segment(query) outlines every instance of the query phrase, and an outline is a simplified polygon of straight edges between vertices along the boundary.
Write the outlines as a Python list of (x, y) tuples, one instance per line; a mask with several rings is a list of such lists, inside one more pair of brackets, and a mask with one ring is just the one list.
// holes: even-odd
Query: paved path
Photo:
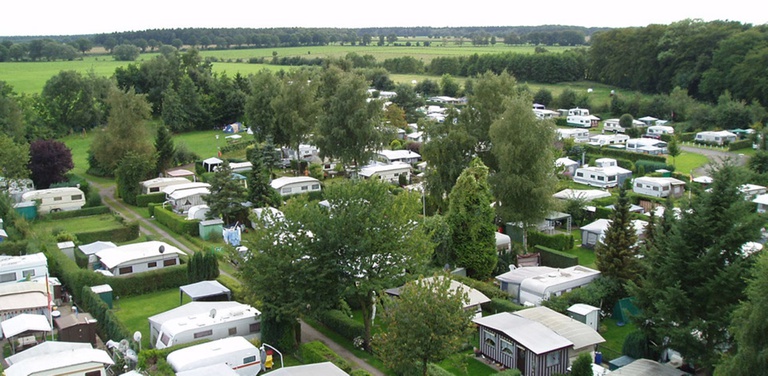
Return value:
[[(710, 174), (709, 170), (713, 165), (718, 163), (725, 159), (729, 158), (734, 161), (738, 165), (744, 165), (747, 161), (749, 159), (742, 154), (734, 152), (724, 151), (681, 145), (681, 150), (687, 152), (699, 154), (706, 156), (709, 160), (708, 164), (696, 169), (694, 175), (697, 176), (708, 175)], [(679, 171), (682, 173), (689, 173), (686, 171)]]
[[(168, 242), (174, 245), (188, 254), (191, 255), (195, 252), (185, 244), (179, 241), (173, 236), (150, 220), (137, 213), (131, 208), (115, 197), (115, 186), (109, 187), (90, 181), (91, 187), (99, 190), (103, 203), (114, 211), (121, 213), (127, 220), (140, 222), (140, 232), (145, 235), (154, 235), (158, 234)], [(360, 368), (364, 369), (374, 376), (385, 376), (382, 372), (356, 356), (352, 352), (341, 346), (320, 332), (316, 330), (301, 320), (301, 337), (303, 343), (318, 340), (322, 342), (336, 353), (351, 363), (354, 368)], [(236, 277), (228, 274), (222, 270), (221, 273), (236, 279)]]
[(333, 341), (303, 321), (300, 321), (302, 343), (318, 340), (323, 343), (336, 353), (351, 363), (354, 369), (361, 368), (365, 370), (374, 376), (384, 376), (384, 373), (383, 373), (363, 360), (357, 357), (350, 351)]

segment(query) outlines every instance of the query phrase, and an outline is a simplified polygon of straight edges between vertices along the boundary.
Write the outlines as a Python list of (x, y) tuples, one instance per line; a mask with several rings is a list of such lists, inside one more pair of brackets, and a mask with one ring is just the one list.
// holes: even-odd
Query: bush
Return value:
[(728, 148), (729, 151), (741, 150), (742, 149), (751, 149), (753, 144), (753, 141), (748, 139), (743, 139), (745, 140), (740, 140), (729, 143)]
[(486, 304), (487, 310), (493, 314), (503, 312), (513, 312), (526, 308), (522, 306), (517, 304), (507, 299), (497, 298), (492, 298), (490, 302)]
[(427, 367), (428, 367), (427, 372), (428, 376), (452, 376), (453, 374), (444, 369), (438, 365), (433, 363), (429, 363)]
[(165, 200), (165, 193), (151, 193), (153, 194), (136, 195), (136, 206), (141, 207), (147, 207), (151, 203), (157, 203), (162, 204)]
[(337, 333), (351, 341), (358, 337), (363, 337), (365, 329), (363, 323), (354, 320), (339, 310), (325, 310), (327, 311), (320, 312), (316, 315), (316, 319)]
[(352, 368), (350, 364), (320, 341), (310, 341), (312, 342), (305, 343), (299, 346), (299, 354), (304, 364), (322, 363), (329, 361), (347, 373), (351, 372)]
[(350, 371), (350, 376), (372, 376), (369, 372), (363, 369), (356, 369), (351, 372)]
[(528, 241), (529, 247), (534, 247), (538, 245), (562, 251), (573, 249), (575, 241), (573, 236), (569, 234), (563, 234), (549, 235), (535, 231), (528, 231)]
[(476, 280), (472, 278), (460, 276), (451, 276), (451, 278), (466, 285), (479, 291), (490, 298), (496, 298), (505, 299), (509, 296), (497, 286), (492, 283), (485, 282)]
[(131, 339), (132, 335), (125, 325), (116, 317), (113, 311), (109, 309), (108, 305), (95, 293), (91, 290), (90, 286), (82, 286), (78, 304), (82, 310), (91, 314), (97, 321), (97, 330), (100, 337), (104, 339), (111, 339), (117, 341), (124, 339)]
[(541, 254), (541, 265), (556, 268), (565, 268), (578, 265), (578, 258), (577, 256), (562, 252), (543, 246), (537, 245), (534, 249)]
[(0, 255), (19, 256), (28, 254), (28, 241), (24, 240), (14, 241), (9, 241), (5, 240), (7, 241), (0, 242)]
[(674, 170), (674, 167), (666, 164), (666, 162), (660, 162), (649, 160), (638, 160), (635, 164), (638, 175), (642, 171), (649, 173), (661, 169), (666, 169), (672, 171)]
[(89, 192), (86, 196), (86, 202), (83, 208), (99, 207), (103, 205), (102, 199), (99, 193), (95, 191), (91, 191), (93, 192)]

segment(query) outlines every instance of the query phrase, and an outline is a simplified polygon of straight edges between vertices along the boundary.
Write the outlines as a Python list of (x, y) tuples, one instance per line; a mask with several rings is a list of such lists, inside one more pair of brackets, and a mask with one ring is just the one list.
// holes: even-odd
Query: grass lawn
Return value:
[[(149, 330), (148, 317), (161, 313), (179, 306), (179, 289), (175, 288), (131, 297), (122, 297), (115, 301), (113, 310), (118, 319), (123, 323), (130, 332), (140, 331), (142, 335), (142, 349), (148, 349), (150, 337)], [(183, 295), (183, 304), (190, 302), (191, 300), (188, 296)]]
[(606, 341), (606, 342), (598, 346), (599, 350), (603, 353), (603, 361), (606, 362), (621, 356), (622, 349), (625, 338), (631, 333), (637, 330), (633, 323), (626, 323), (622, 326), (618, 326), (615, 319), (611, 318), (602, 319), (601, 327), (605, 326), (606, 330), (600, 333)]
[(328, 328), (324, 325), (310, 318), (302, 318), (302, 320), (323, 334), (336, 343), (350, 351), (359, 358), (365, 361), (377, 369), (388, 375), (395, 375), (392, 371), (387, 369), (381, 361), (369, 353), (354, 347), (350, 341)]
[(56, 235), (59, 231), (65, 231), (71, 233), (97, 231), (118, 228), (124, 226), (111, 214), (104, 214), (100, 215), (54, 220), (50, 220), (34, 221), (33, 228), (36, 233)]
[(670, 157), (667, 158), (667, 164), (675, 166), (676, 171), (684, 174), (688, 174), (697, 169), (709, 163), (709, 159), (704, 155), (696, 153), (687, 152), (683, 152), (674, 159), (674, 164), (672, 158)]
[(482, 358), (476, 358), (471, 350), (453, 356), (437, 364), (447, 371), (454, 375), (471, 376), (486, 376), (498, 373), (498, 371), (483, 361)]

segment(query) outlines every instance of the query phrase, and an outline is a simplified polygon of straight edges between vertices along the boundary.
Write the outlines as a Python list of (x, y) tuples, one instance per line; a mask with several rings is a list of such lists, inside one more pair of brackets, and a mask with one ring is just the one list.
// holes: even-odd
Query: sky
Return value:
[(589, 0), (578, 1), (554, 0), (545, 1), (485, 0), (465, 2), (451, 1), (387, 0), (383, 1), (319, 0), (217, 0), (213, 1), (137, 0), (116, 2), (99, 0), (7, 0), (2, 6), (4, 16), (0, 26), (0, 36), (80, 35), (152, 29), (232, 27), (257, 28), (284, 27), (334, 27), (345, 28), (429, 26), (433, 27), (570, 25), (589, 27), (619, 27), (646, 26), (650, 24), (667, 24), (689, 18), (707, 21), (729, 20), (756, 25), (768, 23), (768, 6), (758, 0), (707, 1), (653, 0), (627, 2), (623, 1)]

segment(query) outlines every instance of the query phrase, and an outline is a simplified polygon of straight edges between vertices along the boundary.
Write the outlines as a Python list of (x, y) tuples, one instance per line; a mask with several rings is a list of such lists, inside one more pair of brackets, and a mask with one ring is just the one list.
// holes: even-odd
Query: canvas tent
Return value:
[(224, 127), (223, 130), (224, 133), (237, 133), (246, 131), (246, 127), (244, 127), (242, 123), (238, 122), (234, 122), (236, 123), (229, 124)]
[(202, 281), (186, 285), (180, 287), (180, 306), (182, 302), (183, 294), (187, 294), (194, 301), (227, 301), (231, 300), (231, 291), (226, 287), (214, 279), (210, 281)]
[(625, 298), (618, 301), (614, 306), (612, 316), (618, 323), (625, 323), (629, 322), (630, 317), (639, 314), (639, 310), (633, 303), (631, 298)]

